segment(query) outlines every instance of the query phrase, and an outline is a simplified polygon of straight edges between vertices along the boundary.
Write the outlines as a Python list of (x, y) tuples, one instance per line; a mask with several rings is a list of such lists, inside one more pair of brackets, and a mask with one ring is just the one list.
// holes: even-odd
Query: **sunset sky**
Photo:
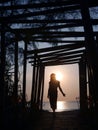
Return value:
[(72, 65), (64, 65), (58, 66), (46, 67), (45, 72), (45, 80), (44, 84), (45, 82), (44, 91), (44, 101), (48, 101), (47, 96), (49, 82), (50, 78), (50, 74), (53, 73), (61, 75), (60, 78), (60, 84), (63, 91), (65, 92), (66, 96), (67, 97), (63, 97), (59, 90), (58, 91), (58, 100), (63, 101), (61, 100), (66, 101), (72, 101), (77, 99), (75, 98), (79, 96), (79, 77), (78, 68), (78, 64), (74, 64)]
[[(63, 77), (59, 80), (60, 82), (60, 84), (63, 91), (65, 92), (66, 96), (67, 97), (63, 97), (59, 90), (58, 91), (58, 100), (61, 101), (72, 101), (76, 100), (76, 97), (79, 97), (79, 77), (78, 64), (74, 64), (70, 65), (66, 65), (56, 66), (46, 67), (45, 69), (45, 73), (44, 88), (44, 94), (43, 101), (48, 101), (47, 95), (48, 89), (48, 85), (50, 78), (50, 74), (52, 73), (56, 73), (54, 74), (60, 73), (61, 76), (59, 77)], [(30, 99), (31, 91), (32, 81), (31, 83), (32, 77), (32, 68), (30, 64), (28, 65), (27, 76), (27, 89), (26, 91), (27, 95), (29, 101)]]

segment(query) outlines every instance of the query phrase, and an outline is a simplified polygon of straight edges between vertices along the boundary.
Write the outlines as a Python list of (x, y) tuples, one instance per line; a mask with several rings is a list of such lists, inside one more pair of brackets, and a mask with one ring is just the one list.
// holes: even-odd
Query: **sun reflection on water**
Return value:
[(64, 103), (59, 101), (57, 103), (57, 109), (64, 109)]
[[(57, 107), (56, 112), (68, 111), (75, 110), (79, 109), (79, 103), (78, 105), (76, 101), (67, 102), (65, 101), (57, 101)], [(52, 110), (50, 106), (49, 102), (45, 102), (44, 104), (43, 102), (43, 109), (45, 110), (49, 110), (47, 111), (52, 112)]]
[(65, 109), (66, 108), (67, 109), (68, 108), (66, 103), (61, 101), (58, 101), (57, 104), (57, 111), (60, 111)]

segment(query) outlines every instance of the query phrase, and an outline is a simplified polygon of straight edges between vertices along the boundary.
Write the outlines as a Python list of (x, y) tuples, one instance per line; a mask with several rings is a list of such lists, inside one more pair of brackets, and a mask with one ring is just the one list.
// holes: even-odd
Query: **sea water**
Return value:
[[(56, 112), (69, 111), (75, 110), (79, 110), (80, 108), (79, 102), (73, 101), (57, 101), (57, 107)], [(49, 102), (43, 102), (43, 110), (45, 110), (51, 112), (53, 111), (51, 110)]]

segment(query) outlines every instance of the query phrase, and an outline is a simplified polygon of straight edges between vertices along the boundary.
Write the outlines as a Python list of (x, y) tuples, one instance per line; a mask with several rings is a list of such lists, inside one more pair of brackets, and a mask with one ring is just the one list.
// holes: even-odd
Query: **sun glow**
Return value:
[(65, 102), (59, 101), (57, 101), (57, 111), (63, 110), (67, 107), (66, 106)]
[(60, 72), (56, 72), (56, 79), (60, 81), (61, 79), (62, 81), (63, 76)]

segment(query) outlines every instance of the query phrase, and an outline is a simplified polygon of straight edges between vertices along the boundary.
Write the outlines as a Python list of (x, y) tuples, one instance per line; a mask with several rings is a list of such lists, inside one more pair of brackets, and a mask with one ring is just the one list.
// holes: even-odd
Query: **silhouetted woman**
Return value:
[(57, 89), (59, 88), (59, 89), (63, 96), (65, 96), (65, 94), (62, 90), (60, 86), (60, 83), (57, 79), (56, 81), (56, 76), (53, 72), (50, 76), (49, 86), (48, 91), (48, 96), (50, 103), (51, 109), (52, 107), (53, 112), (55, 112), (55, 110), (57, 107), (57, 99), (58, 93)]

